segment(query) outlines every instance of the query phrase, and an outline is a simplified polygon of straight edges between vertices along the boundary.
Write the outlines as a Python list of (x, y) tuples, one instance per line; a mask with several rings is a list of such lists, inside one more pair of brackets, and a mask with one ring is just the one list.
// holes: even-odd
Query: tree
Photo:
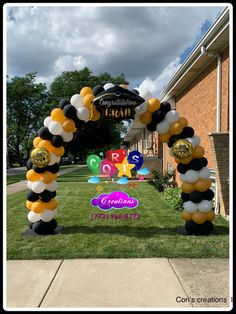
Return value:
[(67, 152), (71, 152), (75, 158), (78, 152), (81, 160), (84, 161), (87, 155), (91, 153), (99, 154), (101, 151), (105, 152), (111, 149), (115, 149), (120, 148), (121, 140), (121, 134), (125, 132), (126, 130), (125, 126), (121, 123), (110, 119), (102, 120), (102, 119), (95, 122), (90, 121), (85, 124), (81, 129), (77, 131), (75, 137), (71, 142), (67, 144), (66, 149)]
[(46, 114), (50, 111), (50, 106), (47, 104), (48, 100), (48, 92), (45, 84), (40, 83), (36, 83), (36, 73), (30, 73), (21, 78), (16, 76), (7, 82), (7, 146), (10, 155), (14, 154), (17, 158), (18, 163), (23, 164), (22, 159), (25, 152), (29, 158), (29, 153), (32, 148), (32, 141), (40, 127), (41, 127)]
[(91, 71), (86, 67), (79, 71), (63, 71), (60, 75), (56, 77), (50, 86), (50, 95), (51, 99), (54, 104), (58, 104), (61, 98), (69, 98), (73, 95), (79, 93), (84, 86), (88, 86), (92, 88), (97, 85), (104, 85), (109, 82), (116, 84), (128, 84), (127, 79), (126, 81), (125, 76), (123, 73), (119, 76), (113, 77), (107, 72), (101, 73), (97, 76), (93, 75)]
[[(72, 142), (66, 145), (66, 151), (73, 152), (74, 160), (79, 152), (80, 156), (80, 160), (84, 160), (86, 155), (90, 152), (99, 152), (103, 150), (105, 151), (112, 148), (119, 148), (122, 141), (121, 134), (126, 131), (126, 129), (122, 122), (118, 122), (113, 120), (101, 119), (95, 122), (87, 122), (81, 129), (77, 131)], [(83, 87), (88, 86), (92, 88), (97, 85), (104, 85), (109, 82), (119, 85), (120, 84), (128, 84), (123, 73), (119, 76), (113, 77), (107, 72), (101, 73), (96, 76), (86, 67), (79, 71), (66, 71), (55, 78), (50, 87), (50, 96), (53, 104), (58, 106), (60, 99), (65, 98), (70, 99), (72, 95), (79, 93)]]

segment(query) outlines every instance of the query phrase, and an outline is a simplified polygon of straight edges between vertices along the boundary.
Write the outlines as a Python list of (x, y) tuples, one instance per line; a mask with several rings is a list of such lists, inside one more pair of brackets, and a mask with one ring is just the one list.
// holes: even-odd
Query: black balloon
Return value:
[(32, 169), (33, 165), (32, 161), (30, 160), (32, 159), (28, 159), (26, 166), (27, 170), (28, 170)]
[(35, 233), (43, 235), (54, 234), (54, 231), (57, 226), (57, 223), (55, 219), (53, 219), (49, 222), (45, 222), (41, 220), (38, 221), (34, 223), (33, 222), (32, 229)]
[(45, 202), (49, 202), (52, 198), (52, 195), (50, 191), (46, 190), (44, 190), (39, 196), (41, 201)]
[(213, 190), (209, 189), (203, 192), (204, 197), (203, 198), (210, 201), (211, 200), (214, 198), (214, 194)]
[(156, 130), (157, 123), (156, 123), (152, 121), (152, 122), (146, 125), (146, 128), (151, 132), (157, 131)]
[(188, 138), (188, 137), (190, 138), (194, 136), (194, 131), (192, 127), (187, 126), (185, 127), (184, 127), (182, 132), (179, 134), (180, 138)]
[(211, 233), (212, 233), (212, 232), (214, 228), (214, 227), (212, 222), (207, 220), (208, 221), (206, 221), (202, 224), (199, 225), (198, 230), (198, 235), (207, 235)]
[(46, 167), (46, 170), (49, 171), (54, 174), (58, 172), (59, 170), (59, 164), (57, 163), (54, 164)]
[(52, 198), (55, 198), (57, 193), (58, 192), (55, 191), (51, 192)]
[(51, 143), (54, 147), (58, 147), (62, 146), (63, 142), (63, 138), (59, 135), (54, 135), (51, 139)]
[(32, 230), (33, 223), (32, 222), (28, 222), (29, 229), (30, 227)]
[(188, 221), (186, 221), (185, 224), (185, 228), (188, 233), (188, 234), (192, 235), (190, 234), (195, 234), (197, 231), (198, 223), (197, 225), (194, 221), (190, 220)]
[(99, 85), (97, 85), (93, 88), (93, 92), (94, 96), (96, 96), (103, 92), (104, 90), (103, 86)]
[(204, 164), (202, 160), (200, 159), (202, 158), (194, 158), (194, 160), (193, 158), (189, 164), (189, 169), (197, 171), (203, 168)]
[(42, 139), (46, 140), (50, 140), (53, 135), (52, 135), (47, 127), (41, 127), (39, 131), (38, 130), (38, 134)]
[(189, 170), (188, 165), (180, 163), (177, 165), (177, 171), (182, 174), (184, 174)]
[(176, 141), (180, 139), (181, 139), (180, 135), (172, 135), (169, 140), (167, 144), (170, 149)]
[(181, 199), (185, 202), (189, 201), (189, 198), (190, 194), (183, 192), (181, 192)]
[(70, 100), (68, 99), (61, 99), (59, 103), (59, 108), (63, 110), (66, 105), (70, 104)]
[(27, 193), (27, 200), (31, 202), (34, 202), (38, 200), (39, 198), (39, 194), (36, 193), (31, 190)]
[(206, 167), (208, 165), (208, 161), (207, 158), (203, 157), (201, 157), (201, 159), (203, 162), (204, 167)]
[(85, 122), (81, 120), (80, 120), (77, 116), (73, 119), (75, 123), (75, 127), (78, 129), (80, 129), (85, 123)]
[(132, 89), (131, 92), (136, 93), (134, 94), (139, 95), (139, 91), (135, 89)]
[(165, 114), (171, 110), (171, 105), (167, 102), (163, 102), (160, 104), (160, 108)]
[(190, 234), (197, 235), (207, 235), (211, 233), (213, 231), (214, 227), (211, 221), (206, 221), (202, 224), (198, 224), (191, 220), (192, 221), (188, 221), (185, 223), (185, 227), (186, 231)]
[(77, 116), (76, 108), (73, 106), (69, 104), (65, 106), (63, 110), (65, 116), (69, 119), (75, 119)]
[(195, 191), (191, 192), (189, 197), (190, 201), (192, 201), (194, 203), (200, 203), (204, 198), (203, 193), (198, 191)]
[(163, 121), (165, 117), (165, 116), (164, 112), (159, 109), (159, 110), (154, 111), (152, 114), (152, 122), (157, 124)]
[(38, 173), (44, 173), (46, 171), (46, 167), (40, 168), (35, 165), (32, 166), (34, 167), (32, 167), (35, 172)]

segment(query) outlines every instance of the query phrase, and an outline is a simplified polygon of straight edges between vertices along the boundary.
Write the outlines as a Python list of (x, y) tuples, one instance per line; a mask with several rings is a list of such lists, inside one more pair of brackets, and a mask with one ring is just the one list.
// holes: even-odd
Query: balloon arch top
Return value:
[(27, 185), (29, 189), (27, 196), (26, 206), (29, 211), (28, 218), (30, 227), (36, 234), (54, 234), (57, 226), (56, 218), (58, 203), (56, 199), (56, 180), (59, 169), (59, 162), (65, 151), (64, 145), (73, 139), (73, 133), (78, 130), (83, 122), (96, 121), (102, 118), (106, 118), (118, 120), (133, 119), (144, 124), (149, 131), (157, 131), (162, 142), (167, 143), (170, 154), (177, 164), (177, 170), (180, 174), (182, 192), (181, 197), (184, 202), (184, 209), (181, 213), (181, 217), (185, 222), (185, 228), (188, 234), (210, 234), (214, 228), (211, 221), (215, 218), (212, 201), (215, 194), (211, 188), (210, 171), (207, 167), (208, 162), (204, 155), (204, 149), (200, 144), (200, 138), (195, 135), (192, 127), (188, 125), (186, 117), (180, 117), (177, 111), (173, 110), (168, 102), (161, 102), (156, 98), (151, 97), (149, 92), (141, 96), (137, 90), (129, 90), (126, 85), (116, 85), (108, 83), (103, 86), (83, 87), (79, 94), (75, 94), (69, 99), (61, 99), (58, 108), (51, 110), (51, 115), (45, 118), (43, 127), (38, 131), (38, 135), (33, 141), (34, 148), (31, 153), (31, 157), (27, 164)]

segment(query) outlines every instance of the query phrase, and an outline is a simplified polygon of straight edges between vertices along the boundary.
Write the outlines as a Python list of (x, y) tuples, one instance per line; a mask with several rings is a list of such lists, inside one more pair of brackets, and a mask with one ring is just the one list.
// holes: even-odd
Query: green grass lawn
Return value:
[[(7, 185), (11, 184), (16, 183), (22, 180), (26, 180), (26, 174), (27, 170), (25, 167), (25, 172), (18, 174), (11, 175), (7, 175)], [(63, 165), (65, 166), (60, 166), (60, 170), (62, 170), (68, 168), (74, 167), (76, 165)]]
[(62, 175), (57, 178), (57, 182), (87, 182), (89, 178), (89, 177), (94, 176), (89, 170), (87, 166), (83, 167), (82, 168), (82, 165), (80, 169), (76, 169), (73, 171)]
[(22, 180), (26, 180), (26, 171), (27, 171), (26, 169), (25, 173), (23, 173), (15, 175), (7, 175), (7, 185), (12, 184), (18, 182)]
[(7, 202), (7, 259), (58, 259), (81, 258), (109, 258), (164, 257), (228, 257), (229, 246), (228, 227), (228, 222), (221, 217), (217, 217), (214, 221), (215, 228), (213, 234), (209, 236), (185, 236), (180, 233), (180, 229), (184, 226), (184, 221), (180, 217), (180, 213), (168, 207), (162, 195), (156, 191), (154, 187), (145, 182), (137, 182), (137, 188), (102, 182), (99, 184), (105, 193), (118, 189), (128, 192), (130, 196), (136, 197), (139, 201), (139, 206), (134, 209), (122, 209), (118, 210), (112, 209), (107, 213), (141, 213), (140, 219), (134, 220), (121, 220), (117, 219), (101, 220), (91, 220), (91, 213), (103, 213), (100, 209), (90, 206), (90, 199), (99, 194), (96, 189), (97, 185), (86, 183), (89, 171), (85, 168), (59, 177), (57, 199), (60, 203), (57, 220), (58, 224), (64, 226), (63, 234), (53, 236), (26, 237), (21, 234), (28, 228), (27, 211), (25, 207), (25, 197), (27, 190), (8, 195)]

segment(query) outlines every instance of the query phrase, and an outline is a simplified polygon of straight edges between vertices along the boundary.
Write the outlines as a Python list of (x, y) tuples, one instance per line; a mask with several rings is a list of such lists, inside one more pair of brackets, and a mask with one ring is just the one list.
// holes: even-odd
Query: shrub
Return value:
[(164, 198), (169, 206), (174, 209), (182, 211), (183, 209), (183, 203), (184, 203), (180, 196), (181, 194), (181, 189), (177, 187), (178, 188), (169, 188), (165, 190), (164, 194)]
[(168, 173), (169, 172), (165, 172), (163, 175), (160, 171), (154, 170), (153, 170), (149, 179), (148, 178), (148, 183), (154, 186), (159, 192), (163, 192), (166, 188), (173, 186), (173, 183), (170, 181), (172, 177), (173, 176)]

